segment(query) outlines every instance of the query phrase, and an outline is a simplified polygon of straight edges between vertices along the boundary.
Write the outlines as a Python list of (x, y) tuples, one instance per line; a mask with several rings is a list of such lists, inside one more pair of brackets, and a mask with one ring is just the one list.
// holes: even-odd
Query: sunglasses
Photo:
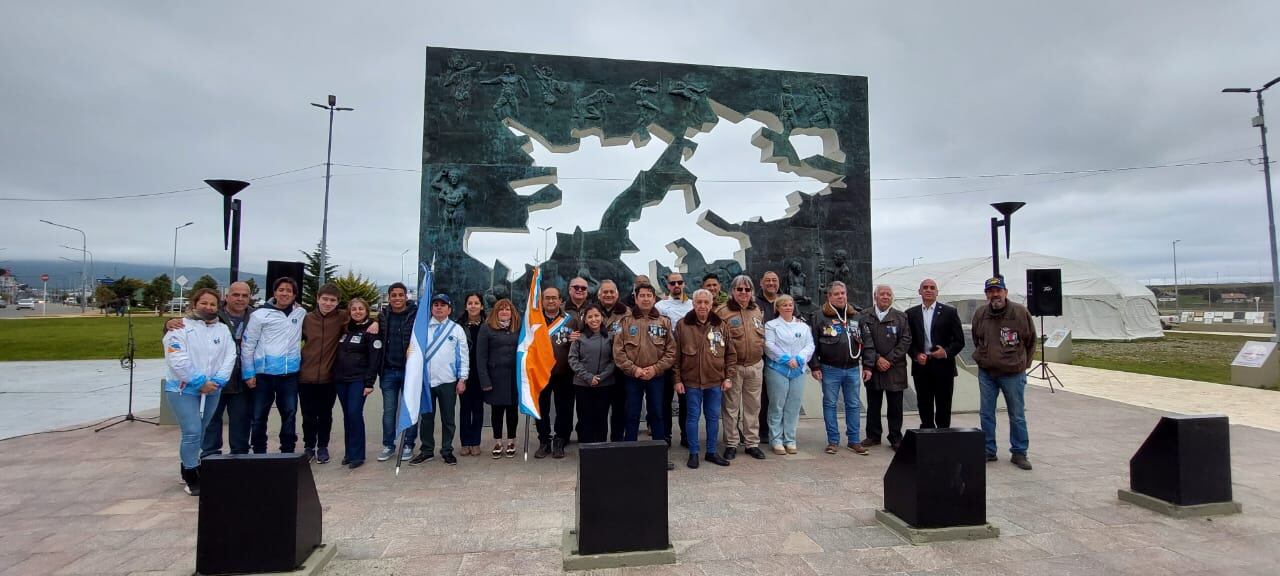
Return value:
[(736, 286), (735, 291), (740, 292), (751, 292), (752, 290), (751, 288), (745, 287), (737, 287)]
[(668, 281), (669, 286), (670, 285), (683, 285), (685, 282), (682, 280), (677, 280), (673, 281)]
[(571, 286), (570, 288), (575, 291), (583, 291), (587, 290), (588, 286)]

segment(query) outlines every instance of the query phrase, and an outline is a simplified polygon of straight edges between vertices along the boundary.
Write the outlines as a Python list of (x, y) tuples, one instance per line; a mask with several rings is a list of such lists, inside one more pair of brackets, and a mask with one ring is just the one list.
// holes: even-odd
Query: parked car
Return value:
[(181, 312), (185, 310), (187, 303), (187, 299), (184, 297), (176, 297), (170, 300), (168, 308), (170, 312)]
[(78, 300), (74, 297), (66, 297), (63, 302), (66, 305), (73, 306), (78, 304)]
[(0, 309), (4, 309), (7, 308), (7, 305), (5, 301), (4, 300), (0, 300)]
[(27, 309), (34, 310), (36, 309), (36, 299), (27, 298), (25, 299), (21, 299), (17, 301), (16, 306), (17, 310)]

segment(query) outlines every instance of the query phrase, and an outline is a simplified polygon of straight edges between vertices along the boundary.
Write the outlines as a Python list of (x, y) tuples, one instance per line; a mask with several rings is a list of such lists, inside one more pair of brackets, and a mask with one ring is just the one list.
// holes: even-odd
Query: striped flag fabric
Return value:
[[(431, 320), (430, 307), (433, 284), (433, 272), (424, 264), (420, 264), (421, 274), (421, 281), (418, 292), (418, 304), (405, 367), (405, 376), (401, 394), (396, 433), (400, 433), (418, 423), (420, 414), (432, 412), (431, 396), (428, 388), (430, 384), (428, 369), (424, 351), (428, 343), (428, 329)], [(424, 294), (427, 301), (423, 302)]]
[(540, 420), (539, 396), (549, 383), (551, 371), (556, 362), (549, 332), (541, 306), (541, 269), (534, 267), (523, 316), (517, 353), (517, 382), (520, 412)]

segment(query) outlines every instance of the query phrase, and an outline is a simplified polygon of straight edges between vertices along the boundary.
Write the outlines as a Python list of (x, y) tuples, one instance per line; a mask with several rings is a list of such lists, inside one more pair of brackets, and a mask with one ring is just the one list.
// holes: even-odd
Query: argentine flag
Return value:
[(430, 303), (422, 303), (423, 294), (430, 300), (432, 293), (433, 283), (432, 270), (420, 263), (421, 281), (418, 292), (418, 305), (405, 368), (405, 377), (401, 395), (397, 425), (397, 433), (402, 433), (407, 429), (418, 423), (420, 414), (429, 413), (433, 410), (429, 388), (428, 365), (425, 359), (424, 351), (428, 343), (428, 328), (431, 320)]

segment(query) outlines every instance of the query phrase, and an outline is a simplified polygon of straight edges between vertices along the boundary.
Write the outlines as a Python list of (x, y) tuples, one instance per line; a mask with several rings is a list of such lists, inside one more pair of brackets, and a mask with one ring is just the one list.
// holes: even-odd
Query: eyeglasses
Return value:
[(587, 290), (588, 286), (571, 286), (570, 288), (575, 291), (583, 291)]
[(682, 280), (675, 280), (671, 281), (667, 281), (669, 285), (683, 285), (685, 282)]
[(740, 292), (751, 292), (753, 288), (745, 287), (737, 287), (736, 286), (735, 291)]

